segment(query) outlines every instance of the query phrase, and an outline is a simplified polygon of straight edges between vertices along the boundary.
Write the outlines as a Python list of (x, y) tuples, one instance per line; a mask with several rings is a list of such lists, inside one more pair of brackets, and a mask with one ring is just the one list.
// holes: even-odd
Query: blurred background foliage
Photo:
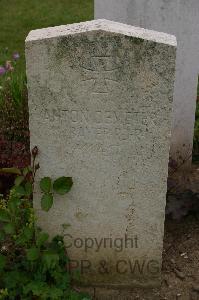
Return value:
[[(21, 0), (0, 0), (0, 9), (1, 13), (0, 22), (0, 53), (4, 52), (4, 48), (8, 48), (8, 54), (10, 57), (15, 50), (20, 53), (22, 57), (20, 64), (24, 68), (24, 41), (30, 30), (46, 27), (61, 25), (94, 19), (93, 18), (94, 6), (94, 0)], [(4, 61), (6, 57), (0, 57), (0, 66)]]
[[(29, 138), (28, 117), (28, 109), (27, 92), (25, 70), (25, 39), (29, 32), (35, 29), (60, 25), (84, 21), (93, 19), (93, 0), (0, 0), (0, 9), (1, 13), (0, 22), (0, 167), (17, 167), (22, 168), (30, 164)], [(0, 194), (8, 190), (13, 183), (13, 176), (7, 176), (0, 174)]]

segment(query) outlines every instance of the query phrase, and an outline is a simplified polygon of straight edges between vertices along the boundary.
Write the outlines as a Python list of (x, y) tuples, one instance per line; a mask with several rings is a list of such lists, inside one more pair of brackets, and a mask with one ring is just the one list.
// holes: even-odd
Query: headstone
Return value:
[[(95, 18), (104, 18), (141, 27), (168, 33), (173, 34), (177, 37), (178, 46), (176, 68), (176, 78), (174, 94), (174, 106), (171, 147), (171, 157), (176, 160), (181, 164), (182, 160), (191, 161), (195, 115), (197, 88), (199, 69), (199, 34), (199, 0), (182, 1), (172, 0), (95, 0)], [(186, 167), (191, 166), (187, 162)]]
[(39, 158), (40, 169), (38, 175), (38, 180), (47, 175), (55, 179), (60, 176), (72, 176), (74, 183), (71, 192), (64, 197), (57, 197), (52, 210), (48, 213), (42, 212), (40, 206), (40, 195), (36, 187), (34, 198), (34, 205), (37, 211), (39, 225), (53, 236), (62, 232), (62, 224), (69, 223), (71, 226), (65, 230), (65, 240), (68, 253), (71, 260), (71, 268), (79, 268), (81, 275), (81, 283), (88, 285), (123, 286), (153, 286), (159, 283), (160, 276), (164, 224), (166, 187), (168, 167), (171, 115), (175, 67), (176, 39), (172, 36), (105, 20), (98, 20), (88, 22), (31, 31), (26, 40), (26, 53), (29, 99), (31, 147), (37, 145), (40, 151)]

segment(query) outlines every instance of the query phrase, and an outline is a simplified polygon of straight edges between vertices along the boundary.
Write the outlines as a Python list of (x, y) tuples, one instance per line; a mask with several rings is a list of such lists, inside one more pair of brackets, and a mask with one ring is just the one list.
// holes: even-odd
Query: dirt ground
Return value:
[[(180, 300), (199, 300), (199, 212), (197, 209), (196, 211), (192, 211), (185, 217), (178, 221), (173, 220), (169, 218), (166, 219), (163, 258), (163, 265), (162, 284), (160, 290), (155, 290), (149, 295), (145, 295), (141, 293), (137, 299), (148, 300), (158, 299), (171, 300), (179, 299)], [(183, 185), (186, 192), (187, 188), (197, 195), (197, 199), (199, 203), (199, 165), (193, 165), (191, 173), (187, 181), (187, 185)]]
[[(97, 300), (175, 300), (199, 300), (199, 210), (190, 210), (188, 214), (179, 220), (175, 220), (170, 216), (166, 218), (164, 243), (163, 258), (162, 281), (161, 287), (157, 289), (134, 289), (130, 291), (123, 291), (103, 290), (96, 288), (92, 294), (92, 299)], [(186, 178), (186, 184), (181, 185), (180, 195), (183, 195), (187, 190), (191, 190), (192, 194), (197, 203), (199, 202), (199, 165), (195, 165), (192, 170), (191, 175)], [(181, 176), (186, 177), (186, 173)]]
[[(163, 262), (163, 268), (162, 285), (160, 291), (156, 291), (159, 297), (160, 298), (156, 298), (156, 296), (146, 299), (165, 299), (172, 300), (176, 299), (185, 300), (199, 300), (199, 215), (190, 215), (182, 221), (178, 222), (171, 220), (166, 220), (165, 237), (164, 243)], [(144, 296), (139, 299), (145, 299)]]
[(199, 300), (199, 214), (197, 215), (190, 215), (180, 221), (175, 221), (170, 219), (166, 219), (165, 230), (164, 248), (163, 255), (163, 260), (162, 281), (161, 288), (157, 289), (134, 289), (130, 291), (122, 291), (104, 290), (96, 288), (93, 295), (91, 295), (93, 300), (168, 300)]

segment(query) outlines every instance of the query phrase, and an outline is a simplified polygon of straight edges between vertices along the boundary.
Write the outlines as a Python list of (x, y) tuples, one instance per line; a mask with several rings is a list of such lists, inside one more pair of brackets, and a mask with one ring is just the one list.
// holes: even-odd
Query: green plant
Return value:
[(25, 100), (24, 94), (26, 91), (26, 79), (25, 72), (23, 72), (19, 69), (20, 57), (19, 53), (15, 52), (12, 56), (8, 56), (7, 48), (1, 53), (0, 60), (0, 107), (2, 107), (7, 99), (9, 98), (10, 101), (15, 108), (16, 109), (20, 109), (21, 107), (24, 103), (24, 98)]
[[(12, 56), (8, 55), (7, 51), (0, 54), (0, 168), (14, 166), (19, 168), (23, 168), (30, 164), (29, 136), (28, 115), (28, 106), (26, 80), (25, 75), (20, 71), (19, 66), (20, 61), (21, 61), (19, 53), (15, 52)], [(13, 184), (13, 176), (0, 174), (0, 193), (5, 193)]]
[[(34, 163), (38, 151), (36, 146), (32, 152), (33, 156), (33, 166), (21, 170), (16, 168), (5, 169), (1, 169), (0, 172), (16, 174), (15, 184), (5, 200), (1, 194), (0, 203), (0, 299), (8, 299), (12, 300), (17, 299), (39, 299), (44, 300), (52, 299), (69, 300), (90, 299), (88, 296), (78, 293), (71, 288), (71, 276), (67, 271), (66, 266), (69, 260), (65, 249), (63, 236), (57, 236), (50, 240), (49, 235), (36, 227), (34, 211), (32, 205), (32, 195), (36, 172), (40, 165)], [(41, 208), (47, 212), (52, 206), (54, 193), (58, 193), (62, 195), (69, 192), (73, 183), (71, 177), (62, 177), (57, 179), (53, 182), (51, 178), (45, 177), (40, 182), (40, 187), (43, 194), (41, 201)]]

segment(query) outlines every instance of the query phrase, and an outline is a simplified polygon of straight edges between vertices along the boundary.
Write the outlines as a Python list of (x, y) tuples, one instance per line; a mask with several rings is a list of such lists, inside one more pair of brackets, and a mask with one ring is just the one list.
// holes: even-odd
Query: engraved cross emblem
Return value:
[(89, 82), (89, 81), (93, 82), (92, 87), (92, 93), (95, 94), (108, 94), (110, 91), (111, 86), (110, 84), (111, 82), (118, 83), (118, 78), (117, 80), (116, 72), (119, 68), (118, 66), (114, 67), (113, 68), (112, 57), (110, 56), (95, 56), (91, 58), (91, 63), (90, 67), (88, 67), (82, 66), (86, 79), (82, 80), (85, 82)]

